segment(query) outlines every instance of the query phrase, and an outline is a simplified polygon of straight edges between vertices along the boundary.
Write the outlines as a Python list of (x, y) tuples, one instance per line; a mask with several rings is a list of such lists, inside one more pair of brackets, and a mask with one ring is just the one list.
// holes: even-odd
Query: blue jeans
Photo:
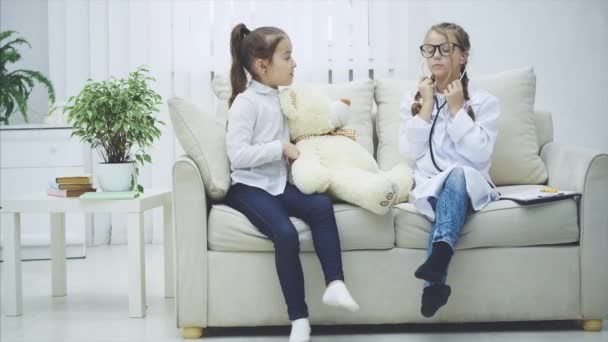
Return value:
[[(441, 241), (447, 243), (455, 252), (455, 247), (468, 213), (471, 209), (470, 199), (466, 189), (466, 183), (463, 168), (456, 168), (448, 175), (441, 192), (437, 198), (428, 199), (435, 210), (435, 220), (430, 234), (428, 246), (428, 254), (432, 254), (433, 243)], [(438, 284), (445, 284), (447, 276), (447, 272), (446, 275)], [(425, 288), (433, 283), (425, 282)]]
[(344, 280), (342, 265), (340, 243), (331, 198), (320, 194), (305, 195), (294, 186), (288, 183), (283, 194), (274, 196), (259, 188), (237, 183), (230, 188), (226, 196), (225, 203), (245, 215), (256, 228), (274, 242), (276, 269), (287, 307), (290, 320), (308, 317), (308, 310), (305, 301), (304, 278), (299, 256), (300, 246), (298, 234), (293, 224), (290, 220), (290, 216), (299, 218), (306, 222), (311, 228), (313, 243), (323, 271), (326, 285), (335, 280)]

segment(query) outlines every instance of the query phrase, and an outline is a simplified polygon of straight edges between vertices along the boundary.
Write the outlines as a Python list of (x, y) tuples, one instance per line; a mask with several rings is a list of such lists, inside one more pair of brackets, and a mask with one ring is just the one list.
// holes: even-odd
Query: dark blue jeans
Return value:
[(230, 188), (226, 196), (225, 203), (246, 216), (254, 226), (274, 243), (275, 251), (275, 263), (282, 290), (287, 306), (290, 320), (308, 317), (308, 309), (305, 301), (304, 278), (299, 255), (300, 247), (298, 234), (293, 224), (290, 220), (290, 216), (300, 218), (310, 226), (315, 250), (319, 258), (327, 285), (331, 281), (344, 279), (342, 267), (340, 244), (331, 198), (320, 194), (305, 195), (294, 186), (288, 183), (283, 194), (274, 196), (259, 188), (237, 183)]
[[(433, 247), (433, 243), (442, 241), (450, 245), (453, 251), (454, 251), (462, 229), (464, 225), (467, 215), (472, 209), (466, 187), (466, 183), (463, 168), (455, 168), (448, 176), (439, 197), (430, 199), (431, 203), (435, 210), (435, 220), (430, 235), (428, 245), (428, 254), (431, 254)], [(447, 276), (438, 283), (445, 284)], [(425, 282), (425, 287), (432, 284), (428, 282)]]

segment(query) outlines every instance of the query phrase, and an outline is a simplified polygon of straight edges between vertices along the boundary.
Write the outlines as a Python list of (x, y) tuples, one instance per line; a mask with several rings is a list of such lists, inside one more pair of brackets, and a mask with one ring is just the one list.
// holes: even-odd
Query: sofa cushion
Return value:
[[(373, 133), (371, 114), (373, 104), (374, 84), (372, 80), (364, 80), (345, 83), (329, 84), (309, 84), (333, 100), (337, 100), (343, 98), (347, 98), (351, 100), (351, 108), (349, 121), (345, 128), (356, 129), (357, 140), (370, 154), (374, 154)], [(227, 100), (230, 96), (232, 90), (229, 81), (226, 77), (219, 75), (213, 80), (213, 90), (220, 103), (217, 105), (217, 116), (226, 115), (227, 107)]]
[[(473, 79), (471, 83), (480, 88), (486, 90), (497, 97), (500, 102), (501, 112), (498, 135), (492, 159), (491, 178), (498, 185), (529, 184), (543, 184), (547, 178), (545, 166), (539, 156), (539, 146), (534, 118), (535, 76), (532, 68), (522, 68)], [(380, 167), (385, 170), (390, 169), (404, 158), (398, 152), (398, 133), (400, 122), (399, 106), (405, 96), (414, 95), (418, 82), (411, 80), (378, 80), (376, 83), (375, 98), (378, 105), (377, 130), (379, 141), (377, 155)]]
[[(340, 203), (334, 205), (334, 209), (340, 238), (341, 247), (342, 251), (353, 250), (389, 249), (394, 247), (395, 236), (394, 225), (394, 219), (391, 214), (380, 216), (350, 204)], [(208, 227), (208, 249), (216, 251), (274, 251), (273, 243), (256, 228), (251, 223), (244, 215), (228, 206), (220, 204), (212, 205), (209, 216)], [(301, 251), (310, 252), (314, 250), (309, 226), (300, 219), (291, 218), (299, 234), (301, 245)]]
[[(510, 200), (503, 200), (492, 202), (479, 212), (469, 216), (462, 231), (456, 249), (466, 249), (484, 247), (511, 247), (558, 244), (575, 242), (579, 240), (579, 234), (577, 210), (577, 201), (572, 199), (558, 201), (526, 206), (521, 206)], [(395, 206), (395, 217), (396, 243), (397, 247), (427, 249), (428, 241), (432, 223), (416, 210), (411, 203), (403, 203)], [(521, 191), (526, 191), (541, 188), (532, 184), (531, 186), (507, 186), (497, 188), (503, 195)]]
[(225, 123), (221, 120), (217, 120), (215, 116), (203, 110), (186, 100), (176, 97), (168, 100), (170, 116), (176, 136), (184, 150), (195, 162), (201, 173), (206, 194), (213, 200), (218, 201), (223, 199), (230, 186), (230, 165), (226, 150), (225, 139)]
[[(417, 85), (416, 81), (408, 80), (378, 79), (376, 84), (374, 97), (377, 105), (376, 124), (376, 130), (378, 138), (376, 156), (379, 167), (384, 170), (390, 170), (405, 158), (399, 153), (400, 106), (405, 97), (415, 93)], [(414, 166), (414, 160), (410, 157), (407, 161), (412, 169)]]

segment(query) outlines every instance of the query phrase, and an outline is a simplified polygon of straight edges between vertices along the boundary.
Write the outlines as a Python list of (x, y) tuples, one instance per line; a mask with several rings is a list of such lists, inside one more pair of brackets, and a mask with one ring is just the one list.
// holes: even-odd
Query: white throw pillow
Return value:
[[(375, 93), (375, 99), (377, 107), (376, 129), (378, 137), (377, 159), (379, 166), (382, 170), (388, 171), (404, 159), (399, 152), (399, 139), (398, 139), (400, 123), (400, 105), (406, 96), (415, 93), (417, 86), (417, 82), (413, 81), (384, 79), (376, 80)], [(414, 161), (410, 158), (407, 162), (412, 169), (414, 168)]]
[[(528, 67), (503, 72), (478, 78), (471, 81), (478, 88), (486, 90), (498, 98), (500, 102), (501, 112), (498, 135), (492, 159), (492, 167), (490, 171), (490, 176), (496, 185), (533, 184), (544, 184), (547, 178), (546, 168), (539, 155), (539, 148), (534, 118), (534, 106), (536, 77), (532, 68)], [(377, 156), (379, 164), (382, 169), (387, 170), (391, 168), (403, 159), (398, 152), (399, 107), (404, 97), (415, 93), (417, 86), (417, 81), (396, 80), (376, 80), (375, 97), (378, 107), (377, 129), (379, 141)]]
[[(371, 112), (373, 104), (374, 84), (372, 80), (363, 80), (346, 83), (330, 84), (309, 84), (328, 96), (332, 100), (337, 100), (341, 98), (347, 98), (351, 100), (351, 109), (348, 124), (344, 128), (351, 128), (356, 130), (357, 142), (363, 146), (372, 156), (374, 151), (373, 142), (373, 130), (371, 116)], [(231, 92), (229, 81), (226, 77), (221, 76), (217, 76), (212, 83), (213, 90), (220, 103), (217, 108), (217, 116), (225, 115), (224, 109), (228, 107), (224, 104), (230, 96)]]
[(189, 157), (193, 159), (201, 173), (206, 193), (208, 197), (215, 201), (221, 201), (228, 191), (230, 184), (230, 165), (226, 150), (225, 138), (226, 130), (225, 123), (222, 119), (208, 113), (186, 100), (174, 96), (168, 101), (171, 120), (178, 140)]

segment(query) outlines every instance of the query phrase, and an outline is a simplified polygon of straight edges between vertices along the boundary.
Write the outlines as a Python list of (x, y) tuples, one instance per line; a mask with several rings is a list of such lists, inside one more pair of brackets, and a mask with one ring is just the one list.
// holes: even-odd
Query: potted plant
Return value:
[(17, 32), (8, 30), (0, 33), (0, 124), (9, 124), (9, 119), (12, 114), (18, 110), (21, 112), (25, 122), (29, 121), (27, 115), (27, 102), (34, 86), (35, 82), (41, 83), (47, 90), (51, 103), (55, 103), (55, 93), (51, 82), (44, 75), (37, 71), (22, 69), (13, 70), (9, 72), (7, 69), (8, 64), (17, 62), (21, 59), (21, 55), (15, 46), (24, 44), (31, 47), (29, 43), (22, 37), (12, 38)]
[(118, 79), (112, 78), (108, 81), (95, 82), (89, 79), (80, 93), (69, 98), (67, 104), (63, 108), (64, 113), (69, 112), (66, 119), (74, 128), (71, 136), (76, 136), (96, 149), (105, 162), (98, 164), (97, 175), (100, 188), (104, 191), (125, 191), (134, 190), (140, 192), (144, 191), (143, 187), (136, 182), (139, 174), (139, 166), (151, 161), (151, 157), (146, 153), (146, 149), (151, 146), (162, 134), (156, 124), (165, 124), (156, 118), (154, 113), (159, 111), (157, 106), (161, 104), (161, 96), (148, 86), (149, 81), (156, 81), (149, 74), (148, 69), (144, 66), (140, 66), (125, 79)]

